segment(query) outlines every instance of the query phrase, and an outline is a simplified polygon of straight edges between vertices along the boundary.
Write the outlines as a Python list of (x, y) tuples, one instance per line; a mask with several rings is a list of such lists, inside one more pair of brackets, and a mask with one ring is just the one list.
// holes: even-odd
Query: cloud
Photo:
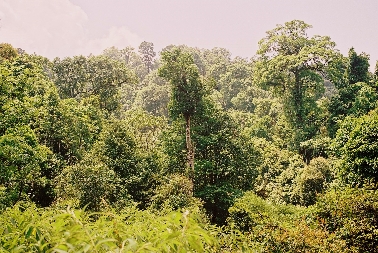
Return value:
[(86, 24), (89, 22), (87, 14), (79, 7), (67, 0), (0, 0), (0, 42), (6, 42), (23, 49), (30, 53), (36, 53), (50, 58), (71, 56), (81, 54), (87, 55), (91, 53), (96, 54), (100, 53), (107, 47), (114, 46), (122, 48), (128, 46), (132, 46), (137, 47), (142, 40), (139, 36), (131, 32), (125, 27), (112, 27), (106, 34), (99, 38), (89, 38), (89, 32), (86, 28)]

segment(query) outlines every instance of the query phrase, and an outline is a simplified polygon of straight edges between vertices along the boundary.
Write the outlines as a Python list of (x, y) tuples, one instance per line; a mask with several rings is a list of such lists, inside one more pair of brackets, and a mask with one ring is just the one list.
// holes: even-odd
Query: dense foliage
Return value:
[(0, 45), (0, 252), (378, 252), (378, 188), (378, 71), (369, 72), (369, 54), (356, 52), (352, 47), (346, 57), (342, 55), (328, 36), (308, 36), (309, 25), (302, 21), (294, 20), (270, 30), (259, 43), (259, 51), (251, 60), (233, 57), (226, 48), (201, 49), (180, 45), (169, 45), (157, 55), (152, 42), (142, 42), (137, 50), (131, 47), (106, 49), (101, 55), (79, 56), (50, 60), (38, 55), (31, 55), (6, 43)]

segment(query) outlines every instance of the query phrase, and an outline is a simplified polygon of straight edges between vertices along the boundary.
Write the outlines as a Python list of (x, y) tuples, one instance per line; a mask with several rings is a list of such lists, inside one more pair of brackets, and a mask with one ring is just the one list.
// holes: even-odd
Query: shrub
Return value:
[(302, 169), (298, 174), (295, 181), (294, 195), (296, 199), (296, 203), (306, 206), (313, 205), (316, 201), (317, 195), (325, 191), (333, 178), (330, 164), (328, 160), (322, 157), (318, 157), (311, 160), (309, 164)]
[(215, 252), (219, 249), (216, 238), (217, 229), (203, 223), (197, 213), (188, 211), (182, 212), (173, 212), (159, 216), (147, 211), (140, 211), (133, 207), (125, 209), (120, 213), (111, 212), (92, 214), (79, 210), (68, 209), (64, 210), (52, 209), (40, 209), (32, 205), (19, 204), (12, 208), (6, 210), (0, 217), (0, 252), (99, 252)]
[(124, 188), (120, 179), (113, 170), (109, 169), (106, 165), (91, 157), (88, 157), (81, 162), (72, 166), (66, 167), (56, 179), (57, 185), (56, 190), (58, 199), (57, 204), (60, 205), (69, 204), (69, 205), (82, 208), (86, 206), (87, 209), (94, 211), (98, 211), (106, 209), (112, 204), (127, 202), (128, 198), (127, 192)]
[(269, 225), (270, 226), (277, 226), (280, 224), (290, 223), (299, 218), (301, 209), (294, 206), (288, 205), (279, 205), (273, 204), (259, 197), (252, 192), (246, 192), (243, 197), (236, 200), (234, 205), (229, 208), (230, 215), (228, 219), (228, 223), (239, 230), (247, 232), (248, 231), (258, 230), (262, 227)]
[(362, 186), (364, 183), (369, 182), (378, 183), (378, 109), (359, 118), (346, 118), (337, 132), (334, 142), (334, 147), (337, 152), (336, 153), (341, 159), (342, 163), (340, 169), (341, 179), (346, 183), (353, 186)]
[(179, 174), (173, 174), (166, 178), (166, 181), (155, 190), (155, 194), (152, 198), (152, 207), (157, 209), (161, 209), (163, 207), (169, 208), (175, 210), (180, 210), (181, 208), (188, 207), (201, 204), (199, 200), (193, 197), (193, 184), (191, 180), (187, 177)]
[(318, 203), (316, 205), (316, 214), (319, 220), (329, 232), (336, 234), (338, 238), (345, 240), (348, 247), (356, 249), (359, 252), (378, 252), (378, 192), (375, 190), (359, 189), (348, 188), (340, 190), (332, 190), (319, 199)]
[[(229, 224), (229, 231), (225, 237), (235, 241), (235, 235), (239, 229), (241, 234), (236, 236), (239, 240), (233, 249), (242, 251), (242, 247), (246, 247), (255, 250), (252, 252), (347, 252), (344, 241), (338, 238), (333, 234), (310, 222), (309, 210), (305, 208), (287, 205), (278, 205), (270, 203), (262, 199), (251, 192), (247, 192), (243, 197), (237, 200), (233, 206), (229, 209), (230, 215), (228, 220)], [(232, 246), (226, 244), (228, 249)]]

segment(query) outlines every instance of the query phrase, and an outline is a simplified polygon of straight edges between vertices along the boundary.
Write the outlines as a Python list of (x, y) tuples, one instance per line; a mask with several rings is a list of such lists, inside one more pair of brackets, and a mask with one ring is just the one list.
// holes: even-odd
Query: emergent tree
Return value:
[(154, 51), (154, 46), (152, 42), (148, 42), (144, 41), (140, 44), (139, 48), (139, 52), (142, 56), (142, 60), (146, 67), (149, 74), (152, 69), (153, 63), (153, 59), (156, 55), (156, 53)]
[(198, 68), (194, 63), (192, 55), (177, 48), (173, 48), (172, 50), (163, 52), (161, 57), (162, 65), (159, 70), (159, 75), (171, 83), (171, 89), (170, 114), (173, 119), (176, 119), (180, 117), (184, 117), (186, 124), (186, 138), (187, 160), (187, 166), (190, 171), (189, 175), (192, 179), (194, 175), (194, 149), (191, 137), (190, 123), (192, 117), (197, 111), (202, 101), (204, 90), (200, 78)]
[(300, 20), (294, 20), (283, 25), (279, 25), (274, 29), (267, 32), (267, 36), (260, 41), (256, 62), (254, 66), (254, 80), (259, 86), (272, 88), (277, 96), (281, 98), (284, 105), (284, 110), (292, 126), (297, 130), (296, 143), (312, 137), (319, 130), (315, 123), (317, 109), (316, 100), (324, 93), (324, 79), (332, 79), (329, 73), (333, 73), (333, 67), (340, 59), (340, 54), (334, 49), (335, 45), (328, 36), (320, 36), (308, 37), (307, 30), (312, 27)]

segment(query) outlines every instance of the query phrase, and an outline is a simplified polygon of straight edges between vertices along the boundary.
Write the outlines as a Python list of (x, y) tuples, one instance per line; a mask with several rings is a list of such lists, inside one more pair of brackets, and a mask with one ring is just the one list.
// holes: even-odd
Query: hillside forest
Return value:
[(250, 59), (235, 57), (225, 48), (202, 49), (183, 45), (169, 45), (157, 53), (152, 42), (142, 42), (138, 48), (108, 48), (99, 55), (79, 56), (50, 59), (26, 52), (7, 43), (0, 44), (0, 252), (317, 252), (378, 252), (378, 68), (371, 72), (369, 55), (351, 47), (347, 55), (342, 55), (329, 36), (308, 36), (311, 26), (298, 19), (272, 28), (258, 43), (258, 52)]

